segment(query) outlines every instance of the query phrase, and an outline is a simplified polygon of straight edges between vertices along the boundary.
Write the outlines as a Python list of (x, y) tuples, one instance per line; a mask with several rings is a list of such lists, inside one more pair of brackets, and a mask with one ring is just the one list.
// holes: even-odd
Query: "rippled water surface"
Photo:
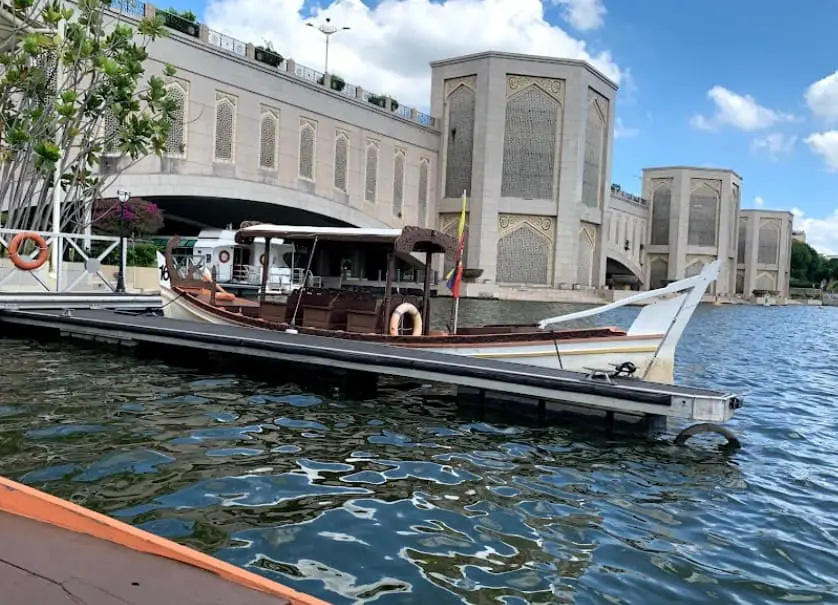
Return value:
[[(0, 473), (205, 551), (335, 603), (699, 603), (838, 602), (838, 409), (838, 308), (701, 307), (693, 320), (678, 353), (678, 381), (745, 392), (746, 404), (729, 426), (743, 438), (744, 449), (729, 456), (712, 440), (698, 440), (683, 448), (659, 441), (607, 440), (594, 432), (525, 425), (513, 420), (462, 413), (436, 388), (385, 391), (373, 402), (335, 401), (303, 392), (279, 371), (276, 383), (263, 383), (233, 375), (208, 376), (154, 362), (60, 345), (3, 340), (0, 349), (5, 362), (0, 414)], [(508, 321), (497, 302), (463, 308), (463, 316)], [(536, 319), (553, 313), (545, 307), (523, 305), (514, 308), (515, 319)]]

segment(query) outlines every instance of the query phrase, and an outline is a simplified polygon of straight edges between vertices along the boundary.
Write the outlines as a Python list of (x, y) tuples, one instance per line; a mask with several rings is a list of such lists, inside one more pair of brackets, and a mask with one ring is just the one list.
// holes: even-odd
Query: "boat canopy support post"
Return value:
[(264, 262), (262, 266), (261, 287), (261, 304), (265, 304), (268, 284), (271, 260), (270, 256), (271, 250), (271, 237), (266, 237), (265, 240)]
[(381, 324), (380, 328), (386, 333), (386, 331), (391, 311), (392, 290), (396, 264), (396, 259), (394, 251), (389, 251), (387, 259), (387, 269), (385, 291), (383, 305), (383, 313), (380, 317)]
[(429, 301), (430, 297), (430, 277), (431, 277), (433, 253), (427, 250), (425, 259), (423, 299), (422, 315), (423, 325), (423, 334), (428, 336), (430, 327), (430, 305)]
[(303, 297), (303, 292), (307, 286), (308, 278), (311, 273), (311, 269), (318, 242), (318, 237), (316, 234), (313, 240), (312, 247), (307, 260), (305, 273), (303, 277), (303, 280), (300, 286), (300, 290), (291, 320), (291, 326), (296, 326), (296, 319)]
[(727, 441), (727, 446), (731, 449), (740, 449), (742, 446), (740, 440), (736, 437), (732, 431), (725, 427), (714, 423), (699, 423), (686, 428), (677, 435), (674, 441), (674, 445), (684, 445), (689, 438), (695, 435), (707, 433), (715, 433), (724, 437)]

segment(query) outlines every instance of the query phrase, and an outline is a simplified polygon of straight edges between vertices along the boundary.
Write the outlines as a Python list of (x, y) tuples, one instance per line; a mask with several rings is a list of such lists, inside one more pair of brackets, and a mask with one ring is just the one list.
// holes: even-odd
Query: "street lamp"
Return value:
[(124, 273), (125, 267), (125, 257), (126, 253), (125, 248), (124, 223), (125, 207), (126, 202), (130, 199), (130, 191), (119, 189), (117, 194), (120, 205), (119, 223), (120, 251), (119, 269), (117, 275), (117, 283), (116, 288), (117, 292), (124, 293), (125, 291)]
[(324, 75), (328, 75), (329, 47), (330, 37), (339, 31), (351, 29), (346, 26), (339, 28), (331, 24), (331, 19), (327, 17), (324, 24), (317, 26), (310, 22), (306, 23), (306, 26), (312, 27), (317, 29), (326, 36), (325, 55), (325, 60)]

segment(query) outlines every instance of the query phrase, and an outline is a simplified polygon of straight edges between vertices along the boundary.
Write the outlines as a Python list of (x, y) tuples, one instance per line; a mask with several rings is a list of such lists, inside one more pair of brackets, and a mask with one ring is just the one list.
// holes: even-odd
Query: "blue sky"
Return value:
[[(642, 167), (671, 165), (730, 167), (743, 177), (742, 206), (795, 211), (797, 225), (806, 229), (810, 242), (826, 252), (838, 253), (838, 200), (835, 194), (838, 170), (838, 78), (821, 84), (816, 98), (806, 99), (807, 88), (838, 71), (835, 40), (838, 32), (838, 4), (832, 0), (807, 0), (793, 4), (776, 0), (705, 0), (699, 3), (674, 0), (439, 0), (327, 1), (313, 4), (295, 0), (174, 0), (171, 5), (179, 9), (189, 8), (211, 27), (253, 42), (275, 37), (279, 46), (294, 46), (294, 58), (320, 69), (322, 40), (301, 22), (313, 12), (353, 26), (352, 36), (334, 37), (333, 60), (350, 81), (388, 86), (397, 95), (420, 104), (430, 72), (426, 60), (479, 48), (560, 55), (579, 51), (578, 40), (603, 65), (609, 61), (622, 75), (616, 110), (620, 135), (615, 142), (612, 180), (628, 191), (639, 192)], [(373, 52), (374, 43), (384, 44), (391, 52)]]

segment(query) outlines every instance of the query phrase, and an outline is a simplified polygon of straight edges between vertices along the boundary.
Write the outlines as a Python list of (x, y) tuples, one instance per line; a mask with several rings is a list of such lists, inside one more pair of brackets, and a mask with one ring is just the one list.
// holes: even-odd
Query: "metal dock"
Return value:
[(675, 417), (703, 423), (690, 427), (691, 433), (678, 436), (681, 441), (693, 434), (710, 431), (721, 433), (735, 446), (739, 444), (730, 432), (714, 423), (727, 422), (742, 404), (740, 396), (712, 390), (642, 381), (634, 378), (610, 376), (598, 372), (588, 375), (576, 372), (385, 345), (253, 328), (225, 326), (164, 318), (149, 314), (143, 315), (92, 310), (74, 310), (12, 311), (0, 311), (0, 328), (30, 335), (33, 328), (67, 337), (160, 349), (164, 348), (187, 349), (258, 360), (292, 363), (317, 368), (318, 372), (340, 372), (350, 385), (361, 386), (355, 393), (373, 394), (380, 375), (446, 384), (469, 388), (481, 394), (496, 393), (532, 400), (541, 415), (569, 405), (600, 411), (613, 421), (614, 414), (660, 418)]
[(120, 293), (107, 291), (99, 292), (82, 292), (26, 291), (0, 291), (0, 310), (86, 309), (149, 311), (162, 308), (163, 302), (161, 294)]

